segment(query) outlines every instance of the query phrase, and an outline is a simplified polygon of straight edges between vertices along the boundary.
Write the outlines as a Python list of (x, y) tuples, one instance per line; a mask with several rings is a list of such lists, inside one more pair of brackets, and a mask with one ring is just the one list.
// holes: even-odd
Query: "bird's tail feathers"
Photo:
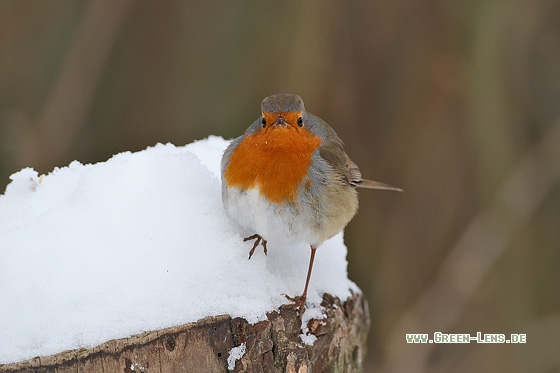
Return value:
[(403, 189), (391, 186), (391, 185), (384, 183), (376, 181), (364, 179), (362, 179), (360, 183), (357, 183), (357, 187), (370, 189), (387, 190), (401, 192), (403, 191)]

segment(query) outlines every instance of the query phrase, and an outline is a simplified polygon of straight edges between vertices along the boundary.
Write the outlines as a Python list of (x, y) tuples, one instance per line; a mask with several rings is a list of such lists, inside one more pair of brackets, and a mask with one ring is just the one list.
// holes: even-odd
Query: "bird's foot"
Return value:
[(244, 242), (255, 239), (254, 245), (253, 246), (249, 253), (249, 258), (250, 260), (255, 251), (256, 247), (260, 244), (262, 244), (264, 250), (265, 256), (267, 253), (267, 241), (263, 239), (260, 235), (256, 234), (252, 235), (243, 239)]
[(299, 315), (303, 315), (305, 311), (305, 305), (306, 297), (305, 295), (293, 297), (286, 295), (284, 296), (290, 301), (294, 303), (293, 306), (299, 309)]

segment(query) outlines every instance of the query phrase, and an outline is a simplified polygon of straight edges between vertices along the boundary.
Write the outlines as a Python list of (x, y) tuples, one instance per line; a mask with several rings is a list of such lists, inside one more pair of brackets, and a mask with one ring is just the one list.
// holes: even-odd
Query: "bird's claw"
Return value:
[(259, 244), (262, 244), (264, 251), (265, 255), (267, 255), (267, 241), (263, 239), (260, 235), (256, 234), (252, 235), (243, 239), (244, 242), (255, 239), (254, 245), (253, 246), (249, 253), (249, 255), (248, 259), (251, 259), (252, 255), (254, 254), (255, 250)]
[(302, 296), (291, 297), (287, 295), (284, 296), (290, 301), (294, 303), (293, 306), (297, 308), (298, 308), (300, 316), (301, 314), (302, 316), (305, 311), (305, 305), (306, 297), (302, 295)]

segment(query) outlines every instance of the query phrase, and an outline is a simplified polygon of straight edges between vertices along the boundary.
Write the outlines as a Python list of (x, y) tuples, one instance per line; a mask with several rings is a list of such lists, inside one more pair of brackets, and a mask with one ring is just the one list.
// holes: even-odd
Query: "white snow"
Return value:
[(246, 352), (246, 344), (242, 343), (240, 346), (234, 347), (229, 351), (229, 354), (227, 359), (228, 365), (228, 370), (234, 370), (235, 368), (235, 362), (243, 357)]
[(321, 320), (326, 318), (326, 314), (323, 313), (321, 307), (313, 307), (305, 312), (302, 317), (302, 333), (299, 335), (302, 342), (307, 345), (312, 346), (317, 339), (315, 335), (310, 332), (307, 326), (309, 321), (313, 319)]
[[(135, 153), (123, 152), (105, 162), (84, 165), (75, 161), (42, 177), (29, 167), (13, 174), (4, 194), (0, 196), (0, 364), (53, 354), (70, 349), (91, 347), (109, 340), (194, 321), (212, 315), (229, 314), (233, 317), (242, 317), (253, 323), (266, 319), (266, 313), (288, 302), (283, 294), (300, 295), (303, 289), (310, 252), (308, 245), (281, 246), (269, 241), (267, 257), (260, 247), (250, 261), (246, 259), (252, 244), (241, 239), (249, 234), (225, 216), (221, 200), (220, 179), (220, 158), (229, 141), (214, 136), (182, 147), (160, 144)], [(346, 248), (341, 233), (318, 248), (308, 296), (308, 312), (319, 305), (322, 293), (326, 292), (345, 299), (358, 288), (347, 277)]]

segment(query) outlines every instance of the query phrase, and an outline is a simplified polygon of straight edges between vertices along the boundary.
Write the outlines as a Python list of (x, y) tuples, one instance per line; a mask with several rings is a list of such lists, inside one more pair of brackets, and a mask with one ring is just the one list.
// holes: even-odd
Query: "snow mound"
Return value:
[[(310, 251), (306, 243), (283, 248), (269, 241), (267, 257), (261, 249), (248, 261), (250, 243), (241, 241), (248, 234), (226, 216), (221, 202), (220, 173), (221, 156), (229, 142), (219, 137), (213, 136), (182, 147), (160, 144), (135, 153), (121, 152), (105, 162), (85, 165), (75, 161), (44, 176), (29, 168), (14, 173), (4, 194), (0, 198), (0, 363), (9, 363), (77, 348), (89, 348), (108, 340), (195, 321), (208, 316), (226, 314), (247, 319), (251, 323), (266, 319), (266, 313), (287, 302), (283, 294), (300, 295), (303, 289)], [(346, 248), (340, 233), (318, 249), (307, 302), (318, 306), (325, 291), (345, 300), (356, 287), (347, 277)]]

